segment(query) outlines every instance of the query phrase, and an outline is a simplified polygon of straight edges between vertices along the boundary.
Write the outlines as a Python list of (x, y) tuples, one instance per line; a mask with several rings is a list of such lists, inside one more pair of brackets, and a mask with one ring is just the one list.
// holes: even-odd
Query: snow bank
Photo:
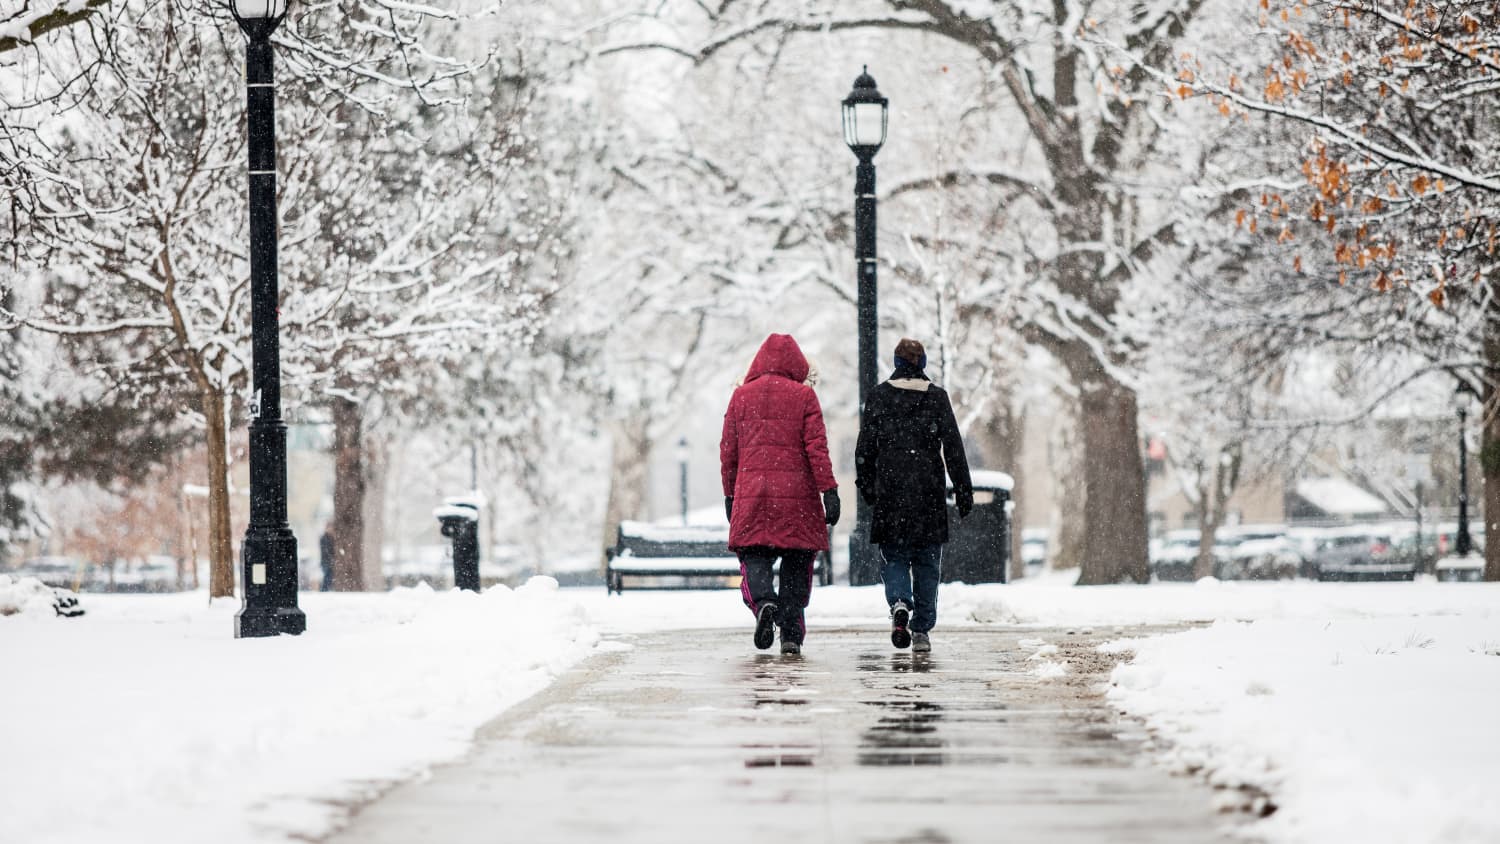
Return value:
[[(1463, 844), (1500, 841), (1500, 801), (1492, 785), (1500, 775), (1500, 726), (1490, 714), (1500, 699), (1500, 610), (1471, 608), (1371, 619), (1335, 612), (1319, 619), (1309, 612), (1318, 602), (1282, 606), (1288, 616), (1245, 623), (1225, 622), (1183, 633), (1110, 645), (1135, 651), (1134, 661), (1116, 668), (1111, 696), (1123, 709), (1144, 718), (1166, 742), (1166, 761), (1185, 772), (1203, 771), (1213, 783), (1229, 788), (1247, 785), (1269, 793), (1278, 810), (1249, 831), (1273, 842), (1343, 841)], [(1497, 607), (1500, 590), (1469, 586)]]
[[(0, 617), (24, 615), (40, 618), (53, 618), (59, 615), (82, 615), (82, 610), (78, 608), (76, 594), (66, 590), (56, 590), (34, 577), (15, 578), (9, 575), (0, 574)], [(66, 612), (59, 608), (66, 604)]]
[(239, 641), (231, 638), (236, 601), (206, 602), (202, 595), (95, 596), (86, 617), (47, 624), (0, 624), (0, 667), (5, 677), (5, 715), (0, 725), (0, 842), (246, 842), (320, 835), (339, 819), (339, 803), (367, 795), (381, 783), (409, 777), (467, 750), (475, 727), (548, 684), (557, 674), (593, 650), (598, 640), (577, 606), (550, 578), (536, 578), (516, 591), (497, 586), (481, 594), (407, 589), (385, 594), (303, 594), (309, 632), (302, 636)]
[[(1322, 622), (1332, 619), (1393, 618), (1485, 612), (1500, 604), (1500, 587), (1482, 584), (1422, 582), (1406, 583), (1217, 582), (1211, 579), (1193, 583), (1160, 583), (1147, 586), (1073, 587), (1076, 571), (1026, 579), (1013, 584), (942, 584), (939, 594), (939, 628), (1000, 624), (1045, 627), (1117, 627), (1280, 618), (1298, 618)], [(621, 632), (742, 626), (751, 620), (737, 590), (690, 592), (634, 592), (609, 596), (600, 588), (575, 592), (594, 623), (607, 630)], [(839, 585), (814, 588), (807, 614), (811, 627), (886, 625), (887, 615), (882, 586), (853, 587)]]

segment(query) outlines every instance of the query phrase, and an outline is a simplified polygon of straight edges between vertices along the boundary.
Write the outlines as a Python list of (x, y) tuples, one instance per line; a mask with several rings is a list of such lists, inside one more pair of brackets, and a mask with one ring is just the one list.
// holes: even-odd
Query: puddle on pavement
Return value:
[(856, 669), (863, 672), (900, 673), (925, 673), (939, 669), (939, 662), (929, 654), (919, 654), (906, 651), (897, 651), (888, 654), (874, 653), (862, 653), (856, 656)]
[(862, 732), (860, 749), (857, 756), (858, 764), (866, 766), (944, 765), (946, 760), (943, 750), (945, 743), (938, 735), (939, 727), (944, 718), (944, 707), (940, 704), (928, 701), (899, 701), (875, 700), (862, 703), (884, 711), (876, 723)]

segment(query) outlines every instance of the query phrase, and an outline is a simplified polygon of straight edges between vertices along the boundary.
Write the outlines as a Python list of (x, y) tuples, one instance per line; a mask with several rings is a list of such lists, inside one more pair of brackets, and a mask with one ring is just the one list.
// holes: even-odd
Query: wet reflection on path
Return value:
[(1122, 737), (1112, 711), (1083, 684), (1032, 677), (1020, 639), (1065, 636), (1065, 632), (970, 630), (940, 633), (931, 656), (890, 649), (883, 630), (813, 631), (801, 657), (755, 652), (745, 631), (642, 638), (631, 651), (610, 655), (486, 727), (471, 757), (364, 809), (339, 844), (402, 844), (422, 840), (454, 844), (522, 841), (669, 844), (679, 843), (880, 844), (899, 842), (1149, 842), (1153, 844), (1207, 844), (1218, 839), (1207, 793), (1141, 763), (1141, 736)]

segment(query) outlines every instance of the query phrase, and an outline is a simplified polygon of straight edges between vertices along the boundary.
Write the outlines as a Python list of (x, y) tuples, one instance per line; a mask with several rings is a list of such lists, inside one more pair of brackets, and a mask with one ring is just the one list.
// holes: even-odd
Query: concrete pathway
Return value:
[[(939, 630), (931, 657), (892, 650), (883, 630), (811, 631), (803, 658), (754, 651), (748, 625), (744, 631), (687, 632), (636, 639), (631, 650), (600, 656), (482, 729), (471, 757), (390, 792), (354, 813), (346, 830), (329, 840), (343, 844), (631, 842), (937, 844), (941, 842), (1193, 842), (1221, 841), (1225, 818), (1214, 815), (1208, 789), (1151, 767), (1140, 751), (1144, 736), (1116, 718), (1094, 689), (1114, 663), (1094, 650), (1098, 640), (1061, 631)], [(1022, 639), (1043, 639), (1062, 648), (1054, 658), (1069, 665), (1069, 675), (1046, 681), (1033, 676)]]

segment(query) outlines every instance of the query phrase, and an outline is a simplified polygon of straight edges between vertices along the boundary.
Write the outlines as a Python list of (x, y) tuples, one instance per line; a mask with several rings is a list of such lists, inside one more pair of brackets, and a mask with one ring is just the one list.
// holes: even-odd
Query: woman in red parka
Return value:
[[(721, 443), (721, 473), (730, 528), (729, 546), (740, 557), (743, 599), (756, 618), (754, 641), (758, 649), (770, 648), (777, 626), (781, 629), (782, 654), (799, 654), (805, 634), (804, 611), (810, 597), (816, 553), (829, 548), (827, 527), (839, 519), (839, 503), (820, 405), (812, 388), (806, 384), (810, 366), (792, 336), (772, 333), (763, 343), (741, 385), (735, 390), (726, 412)], [(781, 559), (779, 592), (773, 584), (773, 563)]]

